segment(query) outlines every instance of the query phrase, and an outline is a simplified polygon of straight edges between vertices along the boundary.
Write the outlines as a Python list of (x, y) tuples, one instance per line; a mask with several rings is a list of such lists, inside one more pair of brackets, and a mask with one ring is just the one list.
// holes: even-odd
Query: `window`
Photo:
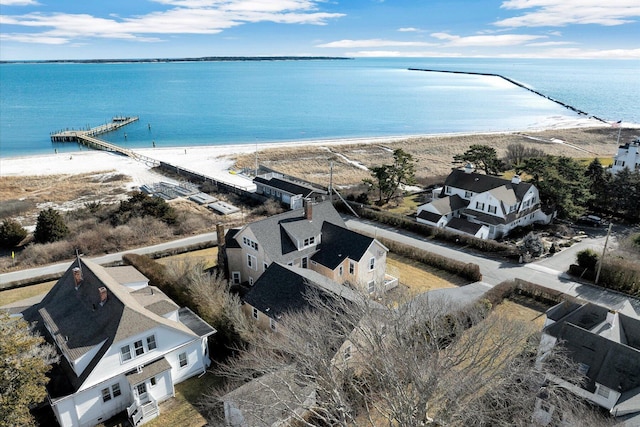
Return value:
[(371, 294), (375, 292), (375, 282), (373, 281), (369, 281), (367, 286), (368, 288), (368, 292)]
[(141, 340), (134, 342), (134, 348), (136, 357), (141, 355), (144, 354), (144, 349), (142, 340)]
[(369, 270), (373, 270), (375, 267), (375, 257), (372, 257), (369, 261)]
[(250, 247), (255, 250), (257, 251), (259, 246), (258, 247), (258, 243), (249, 238), (245, 237), (243, 237), (243, 244), (246, 246)]
[(274, 331), (278, 330), (277, 329), (277, 324), (275, 320), (274, 319), (270, 319), (270, 328)]
[(517, 208), (517, 204), (515, 205), (510, 206), (510, 210), (509, 211), (510, 213), (515, 212)]
[(247, 254), (247, 266), (252, 269), (255, 270), (257, 270), (257, 264), (256, 257), (252, 255)]
[(343, 267), (341, 264), (339, 267), (338, 274), (339, 272), (339, 276), (342, 276), (343, 274)]
[(451, 194), (451, 188), (449, 186), (445, 186), (445, 194)]
[(101, 390), (103, 403), (104, 402), (107, 402), (111, 400), (112, 398), (109, 388), (105, 388)]
[(142, 396), (142, 395), (146, 394), (147, 390), (146, 388), (146, 384), (144, 382), (142, 383), (137, 385), (135, 388), (138, 396)]
[(112, 394), (114, 398), (120, 396), (121, 394), (121, 390), (119, 384), (120, 383), (116, 383), (111, 386), (112, 392)]
[(480, 211), (484, 210), (484, 203), (478, 202), (476, 202), (476, 209), (478, 210), (482, 210)]
[(343, 355), (344, 360), (348, 360), (351, 358), (352, 354), (352, 350), (351, 345), (348, 345), (344, 348)]
[(254, 319), (258, 319), (258, 315), (259, 316), (257, 308), (253, 308), (252, 313), (252, 315)]
[(349, 261), (349, 273), (350, 275), (354, 275), (355, 273), (355, 263), (353, 261)]
[(132, 357), (129, 345), (124, 345), (126, 346), (121, 347), (121, 358), (123, 362), (130, 360)]
[(609, 399), (610, 389), (602, 385), (598, 385), (598, 387), (597, 394), (600, 396)]
[(308, 268), (308, 257), (303, 257), (301, 263), (301, 267), (304, 268)]
[(188, 365), (187, 353), (185, 352), (179, 354), (179, 364), (180, 368), (182, 368)]
[(465, 191), (465, 198), (469, 199), (470, 198), (473, 196), (473, 193), (469, 191)]
[(496, 206), (490, 205), (488, 207), (488, 212), (491, 213), (495, 214), (497, 210)]
[(582, 363), (579, 363), (578, 367), (578, 371), (580, 374), (585, 375), (588, 373), (590, 366), (586, 364)]
[(154, 335), (153, 335), (146, 338), (147, 343), (147, 347), (149, 351), (153, 350), (157, 348), (156, 340)]
[(234, 284), (240, 284), (241, 280), (241, 277), (240, 272), (236, 271), (235, 271), (233, 272), (232, 273), (232, 280)]
[(152, 387), (156, 385), (157, 384), (156, 379), (156, 377), (155, 376), (150, 378), (150, 386)]

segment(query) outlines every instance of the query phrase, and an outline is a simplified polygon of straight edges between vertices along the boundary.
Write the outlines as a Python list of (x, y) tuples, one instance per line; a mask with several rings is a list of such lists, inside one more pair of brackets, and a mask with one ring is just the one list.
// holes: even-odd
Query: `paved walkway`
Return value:
[(622, 294), (585, 283), (581, 283), (564, 273), (575, 259), (575, 253), (582, 249), (588, 247), (601, 252), (604, 245), (604, 237), (586, 240), (553, 256), (533, 263), (523, 264), (514, 263), (507, 260), (502, 260), (462, 249), (455, 249), (413, 233), (366, 220), (349, 217), (345, 217), (346, 224), (350, 229), (410, 245), (465, 262), (475, 263), (479, 265), (483, 276), (482, 281), (487, 284), (494, 286), (504, 281), (517, 278), (559, 291), (572, 296), (622, 312), (628, 315), (640, 318), (640, 300), (632, 298)]

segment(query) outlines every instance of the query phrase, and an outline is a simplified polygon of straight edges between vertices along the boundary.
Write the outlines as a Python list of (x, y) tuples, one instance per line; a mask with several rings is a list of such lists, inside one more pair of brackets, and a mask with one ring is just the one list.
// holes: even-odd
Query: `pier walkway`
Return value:
[(151, 167), (156, 167), (160, 165), (159, 161), (154, 159), (137, 153), (129, 149), (123, 148), (100, 139), (95, 136), (114, 131), (140, 119), (136, 116), (117, 116), (112, 119), (112, 122), (85, 130), (67, 130), (51, 133), (51, 142), (76, 142), (90, 148), (117, 153), (131, 158), (138, 161), (142, 162)]

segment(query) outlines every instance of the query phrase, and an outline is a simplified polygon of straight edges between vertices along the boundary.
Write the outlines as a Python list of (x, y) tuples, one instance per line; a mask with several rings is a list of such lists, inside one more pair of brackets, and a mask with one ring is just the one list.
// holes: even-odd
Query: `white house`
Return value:
[(273, 262), (315, 271), (340, 284), (349, 283), (371, 293), (383, 292), (397, 285), (397, 279), (385, 274), (388, 249), (377, 240), (360, 234), (347, 229), (344, 222), (330, 201), (315, 203), (306, 200), (304, 208), (290, 211), (248, 224), (240, 229), (229, 230), (224, 239), (225, 264), (232, 283), (247, 283), (252, 286)]
[[(581, 386), (570, 383), (557, 376), (551, 376), (550, 379), (576, 394), (606, 409), (622, 423), (634, 416), (635, 421), (628, 425), (637, 425), (640, 420), (640, 319), (590, 303), (583, 304), (564, 302), (548, 310), (539, 348), (539, 359), (543, 360), (553, 347), (561, 344), (569, 357), (578, 363), (579, 371), (586, 376), (586, 382)], [(547, 405), (542, 405), (537, 410), (554, 411)], [(545, 419), (544, 414), (535, 414), (537, 419)]]
[(629, 143), (619, 146), (618, 151), (614, 159), (612, 166), (612, 172), (616, 173), (626, 168), (632, 171), (635, 170), (640, 170), (640, 139), (637, 139)]
[(143, 423), (159, 415), (158, 403), (174, 395), (174, 384), (205, 371), (211, 362), (208, 356), (208, 338), (216, 331), (188, 308), (180, 308), (156, 287), (149, 286), (146, 278), (131, 266), (106, 268), (89, 260), (78, 258), (40, 303), (22, 313), (27, 320), (36, 322), (46, 338), (55, 345), (60, 355), (60, 362), (53, 366), (48, 387), (49, 401), (60, 426), (92, 426), (126, 410), (134, 425)]
[(549, 223), (553, 215), (547, 215), (541, 210), (538, 190), (534, 185), (521, 181), (517, 175), (510, 181), (498, 177), (475, 173), (471, 164), (463, 169), (454, 170), (447, 178), (439, 198), (418, 207), (417, 218), (418, 222), (438, 227), (443, 227), (455, 232), (473, 235), (477, 237), (494, 239), (506, 236), (511, 230), (519, 226), (526, 226), (533, 223)]

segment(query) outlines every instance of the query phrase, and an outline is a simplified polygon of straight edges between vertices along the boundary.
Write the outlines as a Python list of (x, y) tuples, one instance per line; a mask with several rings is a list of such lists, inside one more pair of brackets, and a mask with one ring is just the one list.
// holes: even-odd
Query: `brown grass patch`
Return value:
[(0, 306), (6, 305), (29, 298), (46, 293), (54, 286), (57, 281), (51, 281), (25, 287), (0, 291)]
[(400, 283), (399, 287), (406, 289), (409, 297), (417, 295), (434, 289), (449, 288), (466, 285), (470, 282), (453, 274), (442, 271), (419, 262), (390, 252), (387, 257), (387, 273), (399, 278)]
[(217, 266), (217, 261), (218, 247), (212, 247), (210, 248), (204, 249), (166, 257), (158, 259), (157, 262), (164, 265), (170, 264), (175, 262), (182, 263), (189, 263), (194, 264), (199, 263), (203, 263), (205, 269)]
[[(371, 175), (366, 171), (355, 166), (351, 162), (358, 162), (369, 168), (375, 166), (391, 162), (393, 150), (400, 148), (413, 155), (417, 161), (416, 176), (419, 180), (436, 175), (447, 175), (453, 166), (453, 156), (464, 152), (473, 144), (490, 145), (496, 149), (500, 158), (505, 155), (507, 146), (514, 143), (520, 143), (527, 147), (540, 149), (551, 155), (560, 155), (577, 158), (587, 158), (600, 157), (603, 164), (616, 153), (618, 130), (607, 127), (577, 128), (512, 133), (430, 136), (406, 139), (393, 142), (381, 143), (375, 141), (356, 144), (334, 144), (264, 149), (258, 152), (259, 163), (286, 174), (305, 178), (310, 181), (326, 186), (329, 181), (329, 162), (334, 161), (333, 177), (335, 185), (346, 186), (357, 184)], [(255, 164), (255, 154), (244, 154), (236, 156), (236, 167), (254, 168)], [(638, 132), (633, 129), (623, 129), (621, 139), (630, 138)]]

